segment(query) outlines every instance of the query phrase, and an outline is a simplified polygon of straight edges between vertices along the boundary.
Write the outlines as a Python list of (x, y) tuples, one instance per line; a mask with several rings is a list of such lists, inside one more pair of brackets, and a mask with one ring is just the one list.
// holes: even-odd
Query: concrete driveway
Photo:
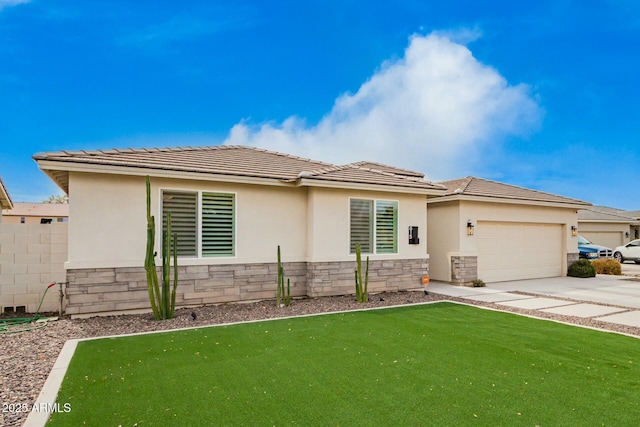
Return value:
[[(548, 312), (557, 314), (591, 318), (602, 321), (637, 327), (640, 327), (640, 277), (599, 275), (594, 278), (585, 278), (561, 277), (492, 283), (480, 288), (457, 286), (440, 282), (431, 282), (427, 289), (431, 292), (477, 301), (490, 302), (500, 305)], [(525, 295), (514, 293), (519, 291), (534, 295)]]
[(637, 264), (629, 262), (626, 262), (622, 264), (622, 273), (625, 275), (629, 275), (640, 276), (640, 264)]
[(616, 305), (632, 308), (640, 309), (640, 278), (625, 276), (598, 275), (594, 278), (585, 278), (563, 277), (504, 282), (488, 284), (486, 288), (503, 292), (516, 291), (531, 293), (538, 295), (552, 296), (588, 302)]

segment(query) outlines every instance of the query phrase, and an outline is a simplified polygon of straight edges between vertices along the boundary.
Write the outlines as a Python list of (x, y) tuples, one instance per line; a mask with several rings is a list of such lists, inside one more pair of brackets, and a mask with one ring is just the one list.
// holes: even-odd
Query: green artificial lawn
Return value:
[(634, 338), (445, 302), (434, 304), (271, 321), (80, 342), (58, 395), (59, 406), (70, 403), (70, 413), (53, 413), (49, 426), (107, 425), (111, 426), (226, 425), (270, 426), (274, 425), (329, 426), (414, 425), (557, 426), (638, 425), (640, 418), (640, 340)]

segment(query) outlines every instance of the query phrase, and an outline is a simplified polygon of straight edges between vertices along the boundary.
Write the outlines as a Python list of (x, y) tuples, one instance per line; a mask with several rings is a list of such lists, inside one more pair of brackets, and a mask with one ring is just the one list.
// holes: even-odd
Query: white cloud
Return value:
[[(511, 86), (496, 70), (477, 61), (466, 46), (452, 42), (450, 38), (433, 33), (426, 36), (412, 36), (402, 59), (383, 63), (379, 70), (353, 94), (344, 94), (338, 98), (330, 112), (315, 126), (308, 126), (303, 119), (292, 117), (281, 123), (250, 124), (244, 121), (233, 127), (225, 143), (255, 146), (341, 164), (362, 160), (370, 160), (424, 171), (430, 179), (440, 179), (469, 174), (468, 164), (463, 167), (464, 159), (477, 159), (482, 148), (496, 145), (507, 136), (524, 135), (536, 128), (542, 114), (541, 109), (531, 96), (527, 85)], [(471, 33), (465, 33), (462, 38), (468, 38)]]
[(0, 10), (21, 4), (29, 3), (32, 0), (0, 0)]

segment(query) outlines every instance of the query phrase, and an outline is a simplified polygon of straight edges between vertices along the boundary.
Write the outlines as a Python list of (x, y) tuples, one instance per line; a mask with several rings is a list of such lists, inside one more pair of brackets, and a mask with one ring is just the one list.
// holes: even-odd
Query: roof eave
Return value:
[(445, 190), (427, 188), (404, 186), (391, 185), (373, 184), (353, 182), (311, 179), (307, 178), (301, 178), (296, 181), (296, 186), (316, 187), (357, 190), (374, 191), (397, 193), (429, 195), (442, 195)]
[(582, 219), (578, 218), (578, 222), (581, 223), (590, 223), (613, 224), (623, 224), (636, 225), (640, 225), (640, 221), (631, 219), (627, 220), (619, 219), (621, 220), (616, 220), (594, 219)]
[[(182, 171), (176, 170), (126, 166), (102, 165), (79, 163), (64, 161), (65, 162), (42, 160), (36, 160), (41, 170), (47, 174), (54, 182), (68, 194), (68, 174), (71, 172), (104, 174), (138, 176), (147, 176), (161, 178), (186, 179), (204, 181), (224, 182), (248, 184), (268, 185), (277, 186), (292, 186), (293, 184), (284, 180), (276, 178), (268, 178), (244, 175), (222, 174)], [(60, 176), (66, 175), (66, 184)]]
[(12, 209), (14, 205), (13, 204), (12, 200), (2, 180), (0, 180), (0, 205), (1, 209)]
[(458, 194), (453, 195), (448, 195), (440, 197), (430, 198), (428, 199), (427, 203), (431, 204), (455, 201), (472, 201), (494, 203), (511, 204), (552, 207), (572, 209), (576, 210), (585, 208), (585, 206), (590, 206), (593, 204), (586, 202), (557, 202), (538, 200), (511, 198), (499, 197), (477, 196)]

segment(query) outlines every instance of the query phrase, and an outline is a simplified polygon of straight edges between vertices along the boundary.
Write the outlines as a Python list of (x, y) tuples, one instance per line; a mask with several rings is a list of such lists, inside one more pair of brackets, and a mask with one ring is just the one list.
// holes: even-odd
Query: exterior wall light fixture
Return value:
[(629, 231), (625, 232), (625, 237), (628, 238), (630, 237), (630, 233), (628, 232)]
[(467, 222), (467, 235), (470, 236), (474, 235), (474, 225), (471, 221), (470, 218)]
[(575, 237), (576, 235), (577, 237), (578, 231), (578, 230), (576, 226), (571, 226), (571, 235)]

